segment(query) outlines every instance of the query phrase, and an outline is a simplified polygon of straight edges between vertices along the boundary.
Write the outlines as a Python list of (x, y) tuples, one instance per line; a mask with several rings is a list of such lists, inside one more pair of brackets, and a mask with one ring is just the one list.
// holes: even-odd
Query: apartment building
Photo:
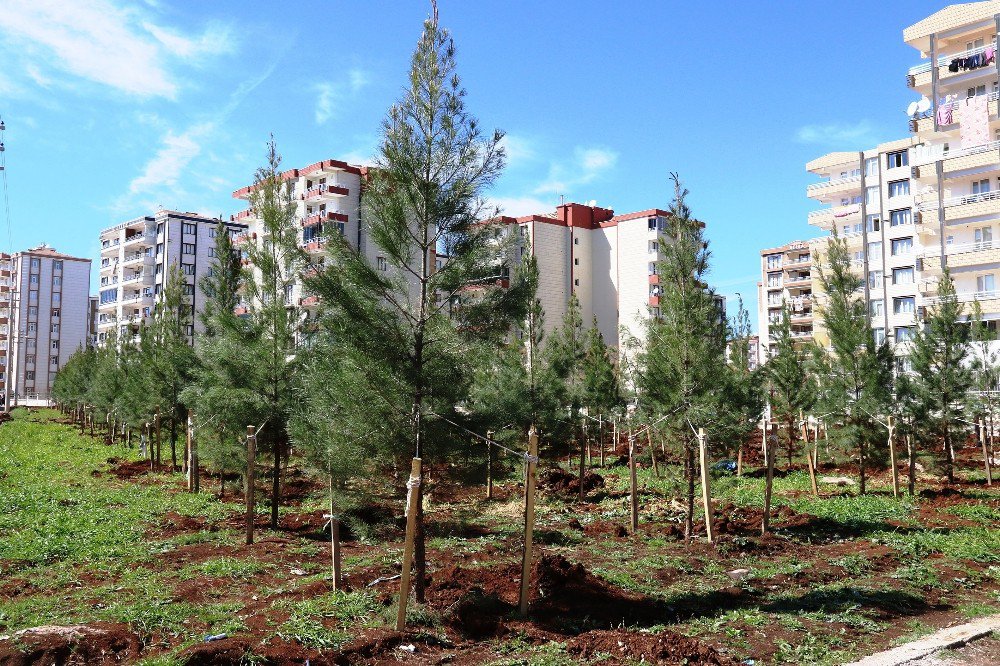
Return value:
[(11, 255), (0, 252), (0, 405), (5, 405), (7, 382), (7, 374), (9, 366), (9, 354), (12, 346), (11, 323)]
[[(157, 299), (164, 287), (172, 265), (179, 266), (185, 278), (184, 297), (192, 315), (200, 311), (203, 299), (200, 287), (201, 279), (208, 274), (214, 261), (215, 237), (219, 220), (192, 213), (161, 210), (153, 215), (140, 217), (103, 230), (98, 237), (101, 243), (96, 334), (98, 344), (103, 343), (112, 331), (122, 336), (132, 335), (141, 323), (150, 317)], [(246, 224), (234, 221), (224, 223), (230, 234), (235, 237), (246, 232)], [(193, 316), (188, 332), (191, 342), (202, 324)]]
[[(545, 312), (544, 330), (548, 333), (561, 324), (571, 295), (577, 295), (584, 326), (589, 328), (596, 317), (598, 329), (608, 345), (620, 348), (627, 339), (634, 339), (640, 347), (645, 342), (647, 321), (660, 315), (658, 263), (663, 258), (660, 243), (669, 213), (657, 208), (616, 215), (613, 209), (599, 207), (591, 204), (568, 203), (558, 206), (554, 213), (501, 218), (501, 222), (519, 229), (518, 258), (530, 255), (535, 258), (539, 271), (538, 297)], [(724, 317), (725, 301), (721, 296), (717, 298), (720, 315)]]
[[(290, 195), (295, 204), (300, 229), (298, 241), (303, 250), (318, 261), (322, 261), (326, 233), (336, 232), (346, 237), (353, 246), (362, 250), (372, 265), (384, 270), (388, 269), (386, 257), (380, 255), (378, 248), (364, 234), (359, 215), (362, 180), (365, 168), (334, 159), (327, 159), (304, 167), (283, 172), (282, 177), (288, 186)], [(247, 224), (246, 234), (237, 238), (238, 242), (251, 242), (261, 235), (260, 221), (254, 215), (252, 209), (248, 208), (231, 217), (231, 222)], [(318, 305), (317, 297), (304, 292), (300, 283), (296, 283), (286, 295), (286, 301), (309, 309)], [(249, 202), (252, 186), (246, 186), (233, 193), (233, 198)]]
[(11, 406), (48, 400), (56, 374), (74, 352), (87, 345), (89, 325), (88, 316), (91, 260), (62, 254), (44, 244), (35, 248), (14, 254), (10, 259), (10, 277), (12, 288), (9, 293), (10, 324), (8, 331), (9, 356), (5, 395), (11, 395)]
[(761, 280), (758, 284), (758, 329), (760, 340), (768, 341), (765, 346), (758, 345), (758, 353), (770, 355), (774, 345), (771, 335), (771, 327), (781, 320), (783, 307), (789, 310), (792, 336), (803, 342), (813, 341), (813, 293), (812, 252), (808, 241), (798, 240), (779, 247), (762, 250), (760, 254)]

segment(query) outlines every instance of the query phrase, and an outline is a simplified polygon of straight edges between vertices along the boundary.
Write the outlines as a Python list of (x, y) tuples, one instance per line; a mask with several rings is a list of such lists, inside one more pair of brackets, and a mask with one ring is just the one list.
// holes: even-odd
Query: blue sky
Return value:
[[(804, 221), (814, 205), (805, 196), (805, 162), (830, 150), (855, 150), (907, 135), (905, 108), (915, 97), (905, 86), (905, 71), (920, 55), (902, 42), (902, 29), (945, 6), (923, 1), (768, 2), (439, 0), (441, 21), (454, 35), (470, 109), (487, 126), (508, 132), (509, 167), (491, 195), (512, 215), (549, 210), (564, 196), (626, 212), (669, 204), (668, 172), (678, 171), (691, 191), (689, 204), (706, 224), (714, 255), (713, 282), (727, 297), (741, 292), (754, 312), (759, 249), (819, 234)], [(8, 0), (0, 13), (0, 114), (6, 123), (6, 156), (13, 249), (46, 242), (67, 253), (96, 257), (99, 229), (162, 207), (228, 215), (242, 208), (230, 192), (250, 182), (272, 131), (289, 168), (332, 157), (361, 162), (373, 155), (384, 110), (398, 97), (429, 3), (417, 0), (258, 2), (155, 0)]]

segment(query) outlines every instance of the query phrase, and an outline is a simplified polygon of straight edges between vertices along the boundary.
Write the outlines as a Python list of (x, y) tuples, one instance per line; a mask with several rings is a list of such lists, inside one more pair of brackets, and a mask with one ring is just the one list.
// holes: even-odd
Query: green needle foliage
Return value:
[(925, 324), (918, 329), (912, 341), (910, 356), (913, 372), (912, 388), (924, 419), (923, 428), (925, 432), (941, 437), (944, 441), (943, 464), (949, 482), (954, 482), (954, 440), (966, 430), (962, 422), (970, 403), (969, 392), (974, 386), (973, 370), (967, 362), (970, 350), (968, 325), (962, 322), (962, 305), (958, 302), (951, 274), (946, 268), (938, 283), (936, 304), (928, 307)]
[(787, 306), (783, 306), (781, 320), (771, 327), (775, 350), (764, 367), (764, 372), (768, 380), (772, 418), (785, 424), (788, 464), (791, 466), (794, 453), (795, 443), (798, 438), (798, 421), (800, 416), (812, 408), (814, 400), (810, 377), (807, 371), (807, 355), (796, 343), (791, 333), (790, 315)]
[[(759, 426), (765, 403), (762, 377), (763, 369), (759, 367), (752, 367), (751, 359), (750, 340), (752, 332), (749, 314), (740, 296), (738, 300), (737, 316), (730, 322), (729, 332), (727, 374), (726, 372), (727, 387), (723, 394), (725, 404), (719, 404), (718, 411), (724, 429), (720, 434), (722, 443), (735, 441), (738, 451)], [(730, 447), (729, 453), (733, 453)]]
[(820, 282), (825, 295), (825, 302), (820, 311), (833, 351), (829, 360), (823, 410), (837, 415), (844, 421), (839, 433), (846, 445), (857, 449), (860, 470), (859, 489), (863, 495), (866, 488), (866, 471), (869, 460), (868, 446), (886, 441), (879, 432), (880, 425), (874, 416), (889, 413), (893, 378), (893, 355), (888, 343), (876, 344), (867, 319), (867, 306), (862, 292), (863, 280), (853, 272), (846, 241), (835, 234), (829, 241), (826, 262), (819, 267)]
[(695, 473), (695, 443), (692, 429), (703, 428), (710, 431), (717, 417), (716, 410), (725, 387), (725, 326), (713, 292), (706, 283), (710, 254), (703, 232), (703, 223), (693, 218), (685, 200), (688, 193), (682, 186), (678, 175), (672, 174), (675, 192), (660, 245), (664, 258), (657, 266), (662, 293), (660, 297), (661, 318), (651, 318), (648, 328), (646, 349), (640, 356), (641, 371), (639, 378), (643, 398), (649, 401), (655, 414), (669, 414), (668, 424), (675, 437), (682, 443), (686, 489), (685, 535), (690, 538), (693, 528)]
[[(465, 107), (465, 92), (456, 71), (455, 48), (449, 33), (438, 26), (436, 18), (427, 21), (413, 56), (405, 95), (389, 111), (383, 123), (381, 144), (362, 199), (362, 224), (366, 224), (370, 245), (360, 250), (335, 233), (328, 240), (327, 268), (308, 281), (311, 292), (319, 296), (327, 308), (322, 323), (337, 344), (346, 346), (357, 377), (356, 386), (369, 405), (383, 404), (370, 412), (389, 444), (429, 463), (449, 437), (428, 437), (428, 428), (444, 425), (427, 413), (452, 414), (468, 393), (472, 375), (465, 361), (474, 345), (485, 343), (499, 344), (509, 333), (512, 323), (523, 320), (533, 285), (518, 274), (510, 277), (505, 265), (504, 229), (497, 223), (480, 223), (497, 215), (487, 209), (482, 194), (499, 176), (506, 162), (499, 130), (485, 136)], [(422, 511), (418, 509), (415, 548), (417, 599), (423, 600), (425, 551)], [(436, 253), (447, 257), (439, 269), (434, 268)]]

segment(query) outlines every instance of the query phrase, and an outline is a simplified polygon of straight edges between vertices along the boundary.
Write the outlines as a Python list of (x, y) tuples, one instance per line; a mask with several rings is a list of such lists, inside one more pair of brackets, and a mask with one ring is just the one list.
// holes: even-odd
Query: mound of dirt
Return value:
[(567, 642), (567, 649), (571, 654), (587, 659), (605, 655), (610, 656), (600, 664), (623, 664), (646, 663), (671, 666), (675, 665), (700, 664), (710, 666), (736, 666), (738, 662), (720, 653), (713, 648), (694, 639), (670, 632), (650, 634), (624, 630), (600, 630), (585, 633)]
[(105, 623), (96, 623), (88, 625), (56, 626), (46, 625), (16, 632), (12, 639), (0, 641), (0, 664), (7, 666), (18, 666), (60, 664), (108, 665), (134, 662), (140, 655), (142, 644), (138, 635), (130, 630), (127, 624)]
[[(560, 468), (550, 468), (541, 472), (538, 477), (538, 487), (558, 493), (566, 495), (578, 494), (580, 489), (579, 477)], [(605, 481), (602, 476), (594, 472), (585, 472), (584, 477), (584, 493), (597, 489), (605, 487)]]

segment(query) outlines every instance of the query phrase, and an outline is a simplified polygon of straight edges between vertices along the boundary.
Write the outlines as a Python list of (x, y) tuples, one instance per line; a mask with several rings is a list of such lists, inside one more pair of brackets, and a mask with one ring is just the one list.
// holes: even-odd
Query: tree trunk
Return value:
[(687, 486), (686, 495), (685, 536), (685, 542), (688, 543), (693, 535), (693, 521), (695, 497), (695, 482), (694, 473), (695, 459), (694, 461), (695, 452), (689, 437), (685, 435), (684, 443), (685, 459), (685, 470)]
[(866, 466), (865, 443), (863, 435), (859, 439), (859, 494), (862, 495), (866, 494)]
[(177, 433), (176, 422), (176, 418), (175, 416), (171, 418), (170, 440), (171, 446), (171, 457), (172, 471), (177, 471), (176, 439)]
[(908, 433), (906, 437), (908, 460), (908, 494), (912, 497), (915, 493), (915, 473), (916, 453), (912, 434)]
[(955, 454), (952, 442), (951, 433), (949, 425), (946, 420), (944, 427), (944, 437), (946, 464), (946, 473), (948, 482), (953, 484), (955, 482), (954, 469)]
[(585, 432), (581, 434), (578, 426), (573, 427), (579, 441), (580, 449), (579, 476), (579, 501), (583, 502), (585, 498), (585, 491), (584, 482), (586, 462), (586, 436)]
[(281, 494), (280, 475), (282, 454), (281, 456), (282, 439), (280, 435), (276, 435), (272, 439), (273, 462), (272, 475), (272, 483), (271, 512), (270, 521), (272, 529), (278, 529), (278, 517)]

